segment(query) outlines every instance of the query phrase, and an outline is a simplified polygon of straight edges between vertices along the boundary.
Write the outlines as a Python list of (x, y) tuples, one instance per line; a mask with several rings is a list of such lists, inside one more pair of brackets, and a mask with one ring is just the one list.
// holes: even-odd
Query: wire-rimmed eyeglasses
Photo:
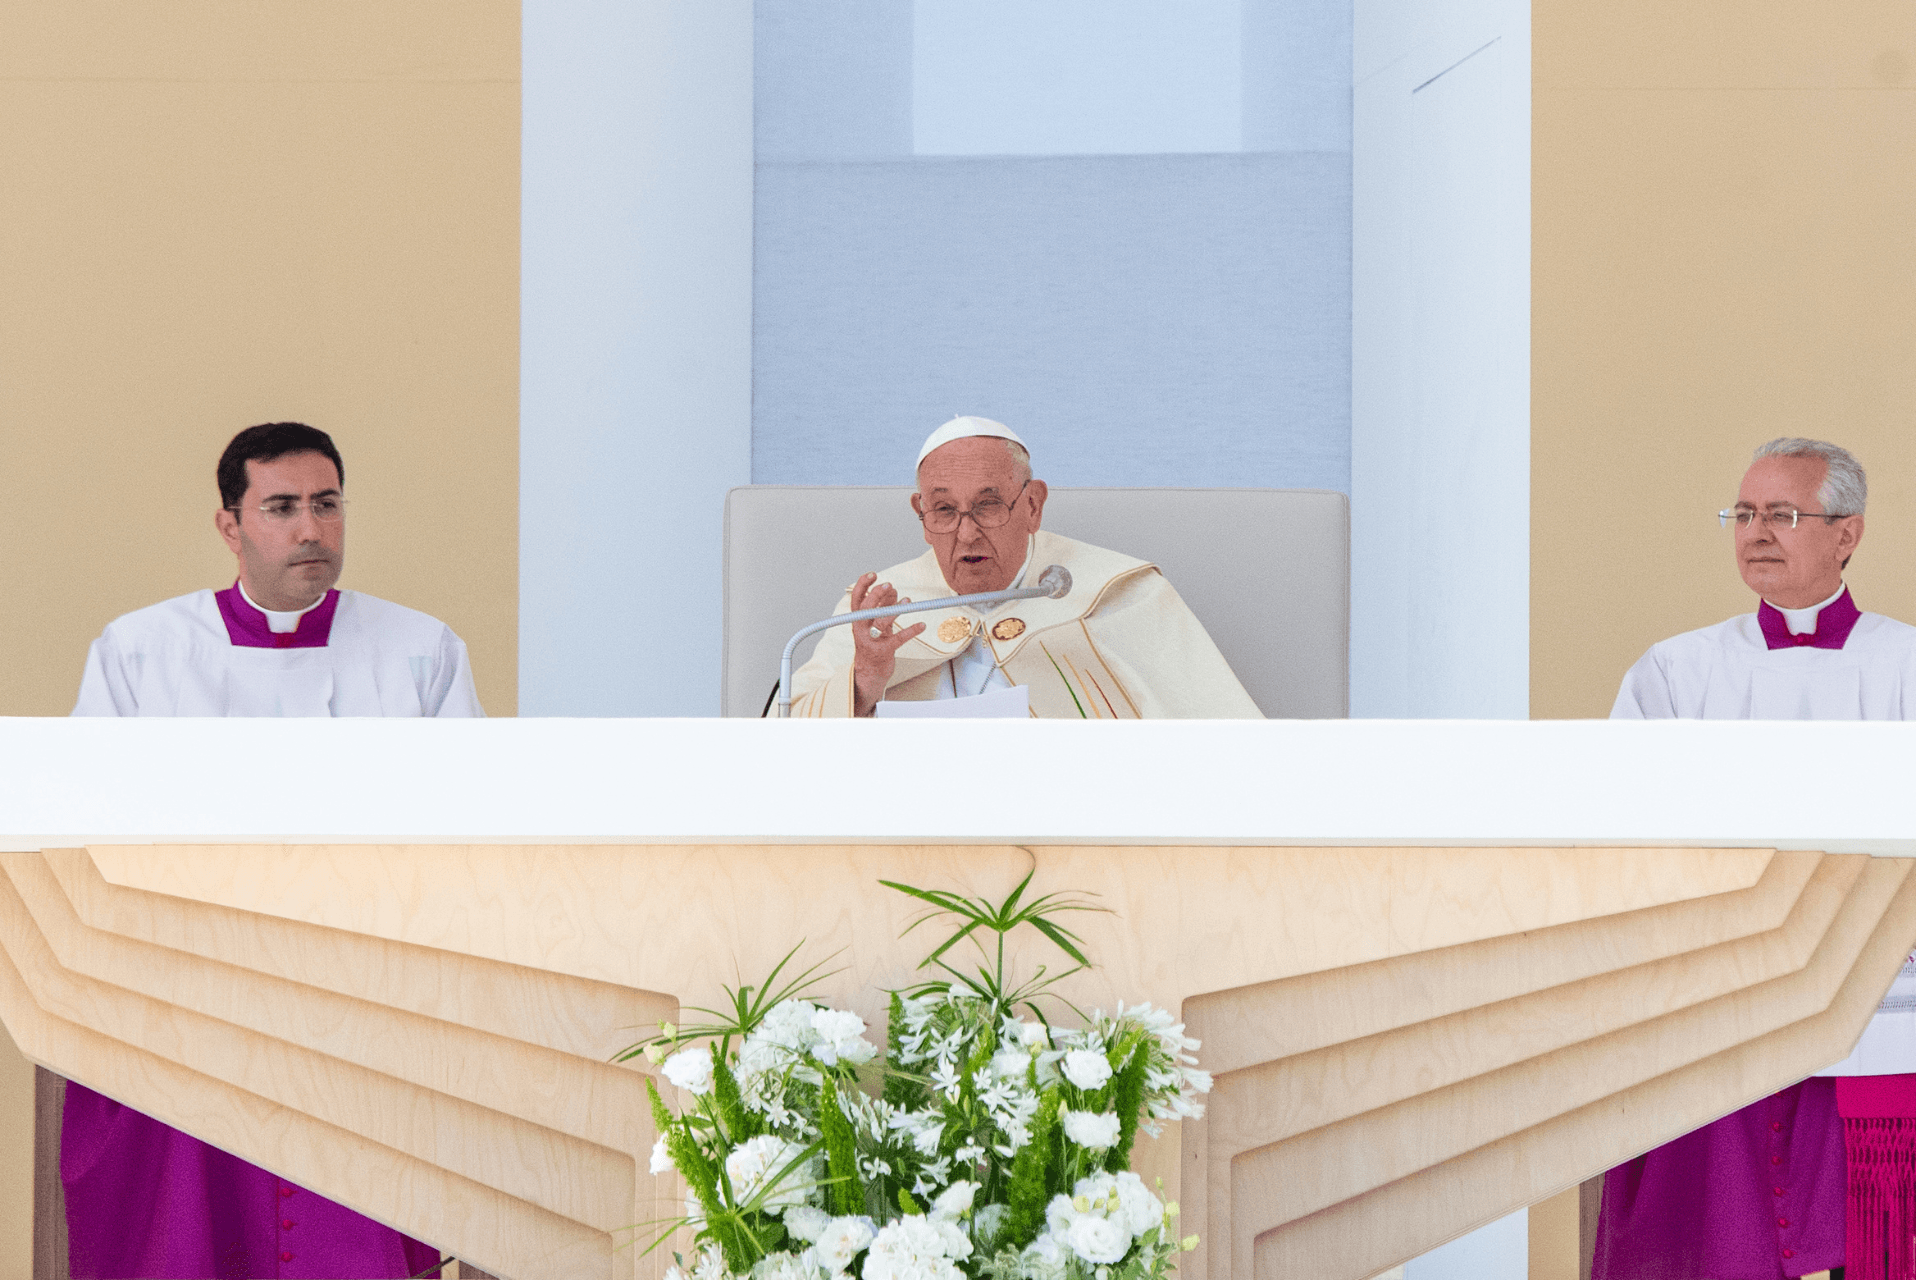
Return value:
[[(920, 513), (920, 519), (927, 531), (938, 534), (950, 533), (957, 530), (963, 518), (971, 516), (978, 527), (984, 530), (1004, 526), (1011, 518), (1013, 503), (990, 497), (981, 499), (965, 510), (947, 503), (933, 506)], [(1017, 502), (1031, 481), (1022, 484), (1013, 501)]]
[[(291, 522), (304, 510), (310, 511), (316, 521), (328, 523), (337, 522), (343, 518), (346, 499), (336, 496), (318, 496), (306, 501), (293, 498), (277, 498), (258, 504), (257, 508), (267, 520), (279, 523)], [(239, 515), (242, 509), (236, 506), (228, 509)]]
[(1830, 522), (1839, 516), (1818, 512), (1801, 512), (1791, 507), (1781, 507), (1762, 512), (1750, 507), (1737, 507), (1717, 512), (1720, 525), (1723, 529), (1731, 525), (1741, 530), (1749, 528), (1756, 518), (1775, 531), (1797, 528), (1798, 521), (1804, 517), (1809, 519), (1820, 518)]

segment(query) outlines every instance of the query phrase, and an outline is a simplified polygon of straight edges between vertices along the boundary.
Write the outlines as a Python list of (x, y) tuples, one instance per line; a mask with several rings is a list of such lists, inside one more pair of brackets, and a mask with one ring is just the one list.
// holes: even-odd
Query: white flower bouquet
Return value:
[[(732, 1006), (708, 1025), (663, 1030), (621, 1056), (647, 1055), (693, 1103), (677, 1115), (650, 1085), (657, 1129), (652, 1172), (677, 1170), (689, 1188), (685, 1216), (668, 1223), (654, 1248), (683, 1226), (694, 1231), (696, 1255), (677, 1258), (669, 1280), (759, 1278), (897, 1280), (1145, 1280), (1172, 1275), (1178, 1254), (1198, 1243), (1176, 1233), (1177, 1210), (1127, 1168), (1138, 1131), (1158, 1135), (1162, 1121), (1200, 1115), (1211, 1080), (1191, 1052), (1199, 1046), (1167, 1012), (1143, 1005), (1077, 1016), (1077, 1028), (1049, 1024), (1038, 1006), (1053, 982), (1088, 966), (1078, 939), (1055, 918), (1064, 912), (1100, 909), (1060, 894), (1022, 903), (1031, 874), (1001, 903), (884, 882), (933, 906), (911, 928), (944, 914), (962, 923), (923, 963), (943, 975), (890, 998), (889, 1052), (883, 1055), (857, 1014), (821, 1006), (803, 994), (819, 965), (775, 989), (791, 951), (763, 984), (729, 991)], [(1022, 925), (1036, 928), (1075, 962), (1067, 971), (1009, 986), (1004, 970), (1006, 935)], [(959, 941), (996, 936), (991, 962), (966, 975), (944, 958)]]

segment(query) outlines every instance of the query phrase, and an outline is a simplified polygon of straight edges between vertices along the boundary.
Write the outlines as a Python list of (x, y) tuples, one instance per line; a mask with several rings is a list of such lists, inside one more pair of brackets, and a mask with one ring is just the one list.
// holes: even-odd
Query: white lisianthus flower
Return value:
[(818, 1280), (819, 1270), (811, 1255), (811, 1251), (798, 1255), (783, 1251), (770, 1254), (755, 1262), (749, 1273), (753, 1280)]
[[(696, 1233), (705, 1227), (704, 1210), (698, 1198), (693, 1192), (689, 1191), (684, 1198), (683, 1205), (688, 1228)], [(698, 1268), (698, 1260), (696, 1260), (696, 1271)]]
[[(737, 1202), (744, 1204), (760, 1195), (765, 1184), (806, 1151), (804, 1145), (788, 1142), (774, 1135), (762, 1135), (747, 1140), (735, 1146), (725, 1159), (725, 1169)], [(787, 1174), (785, 1182), (769, 1190), (759, 1206), (769, 1212), (804, 1203), (809, 1172), (804, 1164)]]
[(820, 1010), (809, 1002), (791, 999), (780, 1002), (768, 1012), (754, 1033), (771, 1042), (793, 1050), (806, 1050), (817, 1038), (814, 1028), (814, 1017)]
[(948, 1219), (957, 1218), (971, 1208), (979, 1186), (971, 1181), (960, 1181), (951, 1185), (935, 1199), (929, 1211), (929, 1217)]
[(737, 1074), (742, 1077), (743, 1089), (753, 1077), (782, 1070), (792, 1059), (791, 1051), (771, 1040), (757, 1034), (747, 1037), (742, 1046)]
[(785, 1210), (783, 1218), (786, 1229), (790, 1235), (799, 1240), (809, 1243), (816, 1242), (832, 1220), (826, 1211), (810, 1205), (792, 1205)]
[(1009, 1207), (1003, 1203), (993, 1203), (980, 1208), (974, 1215), (975, 1233), (980, 1240), (990, 1242), (999, 1232), (1009, 1212)]
[(835, 1052), (840, 1061), (858, 1066), (871, 1061), (878, 1053), (878, 1047), (864, 1037), (838, 1043), (835, 1047)]
[(666, 1137), (659, 1137), (653, 1146), (650, 1159), (650, 1174), (657, 1175), (673, 1170), (675, 1166), (668, 1152)]
[(1163, 1203), (1144, 1183), (1136, 1173), (1123, 1172), (1115, 1176), (1114, 1189), (1118, 1192), (1120, 1203), (1118, 1217), (1124, 1221), (1133, 1236), (1138, 1237), (1161, 1225), (1165, 1212)]
[(815, 1244), (812, 1253), (815, 1262), (836, 1277), (845, 1274), (851, 1266), (855, 1255), (872, 1243), (876, 1234), (871, 1221), (863, 1216), (849, 1216), (832, 1219)]
[(1077, 1049), (1066, 1053), (1060, 1064), (1060, 1069), (1070, 1083), (1082, 1090), (1098, 1089), (1112, 1077), (1112, 1069), (1103, 1053), (1085, 1049)]
[(922, 1259), (897, 1257), (890, 1255), (877, 1257), (870, 1251), (862, 1267), (861, 1275), (864, 1280), (967, 1280), (966, 1274), (945, 1258)]
[(823, 1063), (830, 1066), (842, 1061), (857, 1065), (870, 1060), (877, 1052), (876, 1047), (864, 1039), (866, 1024), (857, 1014), (844, 1010), (820, 1009), (812, 1014), (811, 1027), (819, 1042), (813, 1048), (814, 1055)]
[(1073, 1202), (1073, 1197), (1062, 1193), (1052, 1198), (1047, 1207), (1046, 1220), (1048, 1232), (1056, 1236), (1062, 1236), (1079, 1213)]
[(1022, 1047), (1030, 1051), (1042, 1051), (1051, 1048), (1050, 1030), (1046, 1023), (1021, 1021), (1020, 1026), (1020, 1042)]
[(1108, 1264), (1120, 1261), (1132, 1247), (1132, 1235), (1121, 1221), (1091, 1214), (1077, 1216), (1066, 1232), (1066, 1243), (1080, 1259), (1096, 1264)]
[(1116, 1113), (1098, 1113), (1070, 1110), (1064, 1114), (1063, 1128), (1070, 1141), (1087, 1148), (1101, 1150), (1112, 1147), (1118, 1140), (1121, 1121)]
[(713, 1078), (713, 1066), (710, 1051), (705, 1045), (684, 1048), (667, 1059), (661, 1071), (673, 1085), (697, 1096), (705, 1095), (711, 1087)]
[(1054, 1233), (1046, 1232), (1038, 1236), (1020, 1255), (1024, 1265), (1023, 1274), (1050, 1276), (1063, 1274), (1072, 1260), (1072, 1253)]
[(889, 1224), (878, 1232), (870, 1246), (862, 1271), (863, 1280), (954, 1280), (962, 1275), (952, 1261), (966, 1259), (972, 1252), (972, 1241), (954, 1222), (919, 1216), (908, 1216)]
[(990, 1060), (991, 1073), (997, 1078), (1004, 1079), (1024, 1076), (1032, 1059), (1028, 1053), (1019, 1049), (1004, 1049), (995, 1053)]

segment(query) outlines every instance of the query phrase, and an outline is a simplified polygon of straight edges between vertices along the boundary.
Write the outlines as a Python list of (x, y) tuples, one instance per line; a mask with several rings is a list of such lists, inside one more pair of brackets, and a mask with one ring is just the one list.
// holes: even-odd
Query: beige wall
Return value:
[(1860, 607), (1914, 621), (1914, 8), (1908, 0), (1875, 0), (1851, 5), (1541, 1), (1534, 5), (1531, 704), (1535, 718), (1606, 716), (1623, 672), (1651, 642), (1752, 609), (1754, 598), (1736, 576), (1730, 542), (1710, 513), (1730, 503), (1752, 447), (1777, 435), (1808, 435), (1845, 444), (1860, 456), (1869, 474), (1868, 537), (1848, 576)]
[(173, 595), (233, 580), (233, 562), (212, 530), (214, 462), (235, 430), (263, 420), (300, 419), (332, 432), (345, 457), (351, 505), (345, 585), (432, 612), (466, 639), (489, 713), (513, 714), (516, 688), (519, 113), (519, 4), (506, 0), (0, 0), (0, 430), (0, 591), (11, 604), (0, 637), (0, 715), (63, 715), (71, 708), (88, 643), (114, 615)]
[(23, 1056), (6, 1030), (0, 1027), (0, 1280), (31, 1280), (33, 1270), (34, 1162), (35, 1150), (34, 1065)]

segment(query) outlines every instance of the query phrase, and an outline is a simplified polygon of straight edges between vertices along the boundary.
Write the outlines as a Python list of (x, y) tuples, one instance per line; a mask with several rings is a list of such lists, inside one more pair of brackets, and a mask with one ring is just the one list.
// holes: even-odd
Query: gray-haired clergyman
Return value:
[(1864, 537), (1866, 490), (1865, 472), (1851, 453), (1833, 444), (1790, 436), (1760, 446), (1741, 483), (1736, 504), (1717, 515), (1733, 537), (1736, 563), (1744, 582), (1761, 598), (1756, 612), (1656, 643), (1626, 674), (1611, 714), (1613, 718), (1777, 719), (1786, 720), (1913, 720), (1915, 716), (1915, 627), (1857, 608), (1841, 576)]

